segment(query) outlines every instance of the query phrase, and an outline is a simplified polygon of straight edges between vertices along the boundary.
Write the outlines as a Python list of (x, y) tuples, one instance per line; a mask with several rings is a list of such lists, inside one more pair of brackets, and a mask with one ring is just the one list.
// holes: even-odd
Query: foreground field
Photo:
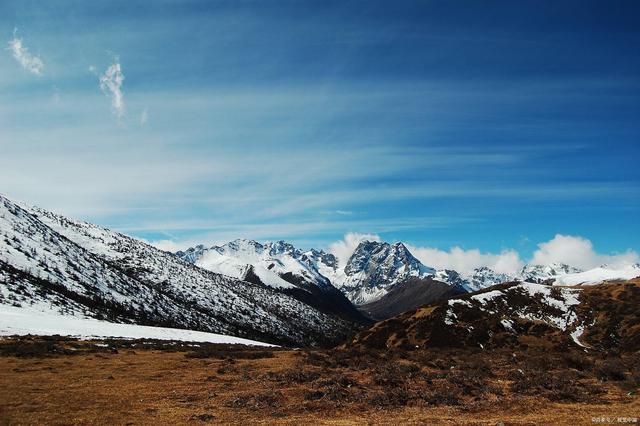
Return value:
[(540, 354), (493, 353), (490, 359), (468, 352), (388, 352), (368, 353), (349, 351), (312, 352), (200, 344), (114, 341), (90, 342), (51, 338), (19, 338), (0, 341), (0, 420), (1, 424), (177, 424), (206, 422), (232, 424), (439, 424), (591, 424), (594, 418), (614, 423), (639, 417), (640, 401), (637, 396), (638, 377), (633, 373), (637, 360), (621, 359), (600, 360), (573, 353), (557, 359)]

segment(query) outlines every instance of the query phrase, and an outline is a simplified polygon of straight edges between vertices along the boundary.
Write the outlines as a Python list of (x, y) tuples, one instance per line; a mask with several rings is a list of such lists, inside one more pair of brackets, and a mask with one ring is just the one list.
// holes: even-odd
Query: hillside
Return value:
[(596, 286), (574, 288), (556, 287), (540, 284), (514, 282), (497, 285), (481, 291), (452, 298), (447, 301), (413, 310), (377, 324), (370, 329), (362, 332), (353, 340), (352, 345), (375, 348), (425, 349), (432, 348), (472, 347), (484, 349), (504, 347), (527, 347), (532, 345), (557, 350), (573, 346), (611, 351), (633, 352), (640, 350), (640, 318), (637, 313), (637, 308), (640, 304), (640, 279), (619, 283), (606, 283)]

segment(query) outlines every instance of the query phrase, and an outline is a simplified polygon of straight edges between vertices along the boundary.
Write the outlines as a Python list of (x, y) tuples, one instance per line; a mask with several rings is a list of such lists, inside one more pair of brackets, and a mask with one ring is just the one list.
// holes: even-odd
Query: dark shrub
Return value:
[(625, 379), (625, 367), (619, 358), (607, 358), (606, 360), (600, 361), (596, 364), (596, 374), (600, 380), (606, 380), (621, 381)]

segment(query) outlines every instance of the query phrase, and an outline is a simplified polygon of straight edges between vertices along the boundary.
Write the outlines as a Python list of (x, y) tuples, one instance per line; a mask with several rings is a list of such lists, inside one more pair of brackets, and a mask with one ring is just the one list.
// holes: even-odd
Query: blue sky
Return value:
[[(0, 31), (4, 48), (0, 50), (0, 191), (12, 197), (152, 241), (169, 240), (179, 245), (218, 242), (238, 237), (291, 240), (303, 247), (325, 247), (349, 232), (375, 234), (387, 241), (401, 240), (420, 247), (477, 249), (490, 254), (513, 248), (526, 258), (557, 234), (583, 236), (603, 254), (640, 249), (640, 175), (638, 164), (640, 149), (640, 3), (632, 1), (441, 2), (307, 1), (152, 2), (10, 1), (0, 2)], [(124, 80), (117, 82), (116, 64)], [(114, 108), (114, 93), (122, 99)]]

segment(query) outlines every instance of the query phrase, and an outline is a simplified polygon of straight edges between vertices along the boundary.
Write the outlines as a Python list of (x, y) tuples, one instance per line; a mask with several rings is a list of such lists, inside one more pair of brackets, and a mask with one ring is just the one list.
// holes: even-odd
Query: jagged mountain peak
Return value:
[(458, 286), (462, 286), (464, 287), (467, 282), (461, 274), (454, 270), (450, 269), (442, 269), (437, 271), (434, 277), (435, 280), (443, 282), (451, 285)]
[(391, 244), (386, 242), (370, 241), (363, 241), (358, 245), (345, 266), (345, 272), (347, 275), (358, 272), (365, 268), (368, 263), (378, 263), (382, 261), (390, 266), (410, 266), (417, 269), (421, 268), (425, 268), (418, 259), (414, 257), (403, 243), (399, 242)]
[(472, 273), (464, 277), (466, 282), (462, 285), (469, 291), (475, 291), (498, 284), (513, 280), (514, 277), (508, 274), (499, 273), (486, 266), (481, 266), (473, 270)]
[(357, 304), (363, 304), (372, 302), (384, 296), (390, 289), (394, 285), (412, 278), (424, 278), (435, 274), (435, 269), (424, 265), (416, 258), (412, 254), (404, 244), (399, 242), (391, 244), (386, 242), (370, 241), (363, 241), (356, 248), (344, 268), (344, 274), (339, 285), (352, 301)]
[(265, 243), (265, 246), (268, 250), (271, 255), (283, 254), (287, 254), (294, 257), (298, 257), (301, 255), (301, 251), (293, 246), (291, 243), (286, 242), (283, 240), (279, 240), (275, 242), (269, 242)]
[(330, 268), (335, 272), (338, 267), (338, 261), (336, 257), (332, 253), (328, 253), (323, 250), (310, 249), (302, 254), (301, 259), (307, 262), (311, 262), (316, 265), (319, 269), (321, 265)]

